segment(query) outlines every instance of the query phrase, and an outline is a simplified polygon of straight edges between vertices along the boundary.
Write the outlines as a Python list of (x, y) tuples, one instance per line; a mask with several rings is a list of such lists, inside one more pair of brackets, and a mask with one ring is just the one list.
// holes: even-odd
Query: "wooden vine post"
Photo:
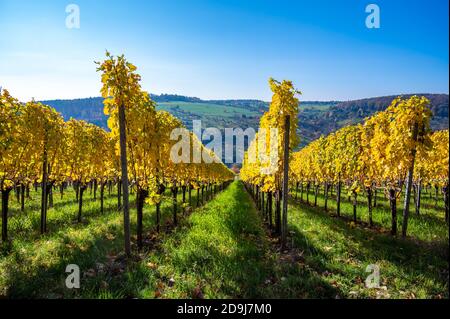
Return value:
[(284, 145), (283, 154), (283, 177), (282, 198), (283, 202), (282, 211), (282, 225), (281, 229), (282, 237), (282, 246), (283, 250), (286, 246), (287, 230), (287, 222), (288, 188), (288, 181), (289, 159), (289, 149), (290, 117), (291, 116), (287, 115), (285, 117)]
[(125, 250), (126, 255), (131, 256), (130, 230), (129, 209), (129, 197), (128, 178), (126, 146), (125, 107), (122, 103), (119, 107), (119, 113), (120, 147), (121, 173), (122, 175), (121, 180), (123, 195), (123, 212), (124, 228)]

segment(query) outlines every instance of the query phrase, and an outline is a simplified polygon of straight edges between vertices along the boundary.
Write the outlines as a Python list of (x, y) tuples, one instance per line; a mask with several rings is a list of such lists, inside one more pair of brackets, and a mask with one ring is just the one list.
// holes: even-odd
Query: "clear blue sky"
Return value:
[[(280, 79), (291, 79), (303, 93), (302, 100), (341, 100), (404, 93), (448, 93), (449, 29), (448, 0), (410, 1), (399, 0), (283, 1), (212, 0), (154, 1), (86, 1), (72, 0), (32, 1), (0, 0), (0, 84), (22, 100), (99, 96), (100, 80), (93, 61), (103, 59), (105, 48), (115, 54), (123, 54), (139, 68), (144, 89), (154, 93), (175, 93), (209, 99), (236, 98), (255, 98), (269, 100), (271, 95), (266, 82), (270, 76)], [(370, 3), (378, 4), (381, 10), (381, 29), (367, 29), (365, 25), (365, 6)], [(67, 29), (65, 7), (72, 2), (80, 6), (81, 29)]]

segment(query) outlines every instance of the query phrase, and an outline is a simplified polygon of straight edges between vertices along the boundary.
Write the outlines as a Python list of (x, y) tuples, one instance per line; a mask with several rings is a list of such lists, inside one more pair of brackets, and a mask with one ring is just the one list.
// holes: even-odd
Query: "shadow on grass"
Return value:
[(321, 278), (319, 274), (297, 263), (283, 262), (279, 254), (270, 248), (260, 217), (255, 210), (241, 183), (233, 183), (225, 193), (199, 211), (197, 216), (190, 219), (189, 226), (176, 233), (175, 241), (164, 247), (163, 251), (168, 251), (175, 271), (185, 276), (194, 276), (198, 282), (206, 282), (207, 297), (215, 297), (248, 298), (302, 298), (313, 297), (334, 298), (339, 291)]
[[(108, 223), (110, 213), (118, 213), (115, 205), (106, 206), (103, 215), (99, 210), (88, 214), (82, 223), (71, 222), (64, 219), (64, 222), (54, 222), (49, 224), (49, 232), (38, 239), (43, 245), (38, 242), (21, 238), (21, 242), (16, 246), (9, 245), (9, 249), (1, 263), (5, 266), (0, 283), (4, 294), (10, 298), (124, 298), (139, 297), (139, 291), (148, 285), (149, 271), (148, 267), (142, 267), (138, 262), (140, 258), (133, 241), (134, 259), (124, 265), (122, 271), (116, 268), (111, 271), (97, 272), (97, 264), (105, 266), (108, 262), (107, 254), (119, 255), (123, 248), (123, 231), (121, 223)], [(80, 267), (81, 275), (81, 289), (68, 289), (65, 285), (65, 280), (68, 274), (64, 271), (69, 264), (75, 264)], [(161, 208), (161, 219), (163, 224), (169, 227), (172, 216), (172, 206), (170, 202), (164, 202)], [(149, 228), (154, 224), (154, 213), (146, 215), (145, 219)], [(70, 226), (63, 231), (59, 231), (63, 225)], [(47, 244), (50, 245), (41, 252), (41, 247)], [(132, 221), (131, 226), (133, 231), (136, 224)], [(92, 233), (88, 228), (92, 226)], [(47, 256), (44, 260), (41, 255)]]
[[(308, 218), (313, 219), (322, 224), (332, 229), (341, 233), (350, 240), (357, 243), (359, 248), (355, 257), (361, 260), (369, 261), (374, 260), (386, 260), (398, 266), (406, 273), (414, 274), (428, 278), (434, 281), (445, 282), (449, 279), (446, 274), (448, 274), (448, 242), (439, 241), (432, 243), (419, 240), (415, 238), (408, 238), (404, 239), (392, 236), (388, 233), (384, 232), (380, 232), (375, 228), (362, 228), (360, 224), (353, 228), (350, 225), (350, 219), (339, 217), (332, 217), (321, 208), (305, 205), (301, 205), (301, 209)], [(304, 239), (300, 238), (298, 243), (304, 243)], [(294, 230), (298, 235), (299, 231), (298, 228)], [(431, 264), (436, 269), (430, 269)], [(312, 255), (317, 253), (311, 250)], [(327, 258), (326, 253), (323, 257)], [(298, 207), (298, 203), (294, 204)]]
[[(94, 266), (96, 262), (103, 262), (107, 253), (114, 249), (120, 249), (121, 238), (117, 236), (116, 240), (112, 241), (103, 236), (96, 236), (87, 243), (81, 244), (73, 241), (65, 235), (61, 235), (54, 239), (58, 246), (52, 251), (51, 256), (54, 260), (45, 260), (36, 265), (33, 260), (37, 256), (22, 254), (18, 252), (13, 253), (9, 258), (8, 263), (10, 264), (5, 273), (5, 282), (3, 283), (6, 288), (6, 296), (10, 298), (69, 298), (80, 297), (95, 286), (100, 278), (88, 278), (84, 275), (86, 271)], [(65, 280), (68, 274), (64, 272), (68, 264), (75, 264), (80, 267), (81, 283), (81, 289), (68, 289), (65, 284)]]

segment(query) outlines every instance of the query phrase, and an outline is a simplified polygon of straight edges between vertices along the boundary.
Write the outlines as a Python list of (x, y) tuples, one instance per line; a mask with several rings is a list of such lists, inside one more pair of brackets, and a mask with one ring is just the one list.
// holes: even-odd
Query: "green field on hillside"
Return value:
[(226, 106), (217, 104), (209, 103), (182, 102), (181, 102), (161, 102), (157, 104), (157, 109), (165, 110), (171, 112), (177, 112), (190, 113), (194, 114), (199, 117), (207, 116), (211, 116), (232, 117), (245, 115), (248, 116), (254, 116), (258, 115), (258, 113), (248, 109), (231, 106)]
[(331, 107), (335, 105), (335, 104), (332, 103), (328, 104), (321, 104), (305, 102), (300, 102), (299, 110), (305, 112), (319, 112), (328, 111)]

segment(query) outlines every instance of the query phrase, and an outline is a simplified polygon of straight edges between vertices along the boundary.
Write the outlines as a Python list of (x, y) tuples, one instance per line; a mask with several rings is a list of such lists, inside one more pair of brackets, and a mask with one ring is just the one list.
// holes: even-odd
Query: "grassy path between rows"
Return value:
[[(256, 210), (241, 182), (233, 182), (227, 190), (190, 217), (182, 228), (163, 242), (160, 253), (149, 257), (148, 262), (155, 267), (151, 281), (157, 283), (155, 287), (157, 296), (169, 298), (277, 298), (334, 297), (338, 291), (321, 279), (319, 274), (305, 265), (301, 252), (284, 254), (276, 250), (277, 245), (269, 237), (262, 222), (262, 218)], [(174, 284), (171, 288), (166, 283), (173, 280)]]
[[(448, 298), (448, 245), (440, 241), (433, 243), (427, 240), (393, 238), (385, 233), (352, 224), (348, 220), (333, 217), (322, 209), (291, 201), (289, 208), (289, 250), (280, 251), (278, 240), (271, 235), (241, 182), (236, 181), (212, 200), (181, 219), (178, 227), (174, 228), (167, 224), (167, 230), (159, 234), (154, 232), (154, 207), (147, 205), (144, 210), (145, 248), (139, 252), (135, 249), (132, 259), (126, 260), (123, 255), (122, 216), (117, 212), (115, 195), (108, 197), (105, 202), (106, 212), (100, 215), (97, 202), (86, 199), (85, 220), (80, 224), (72, 222), (77, 203), (69, 198), (55, 204), (49, 215), (50, 232), (41, 238), (34, 230), (38, 215), (31, 206), (25, 213), (19, 213), (13, 203), (11, 233), (15, 236), (11, 246), (0, 255), (0, 295), (17, 298), (41, 297), (48, 298), (365, 298)], [(65, 267), (69, 264), (78, 264), (81, 272), (81, 288), (68, 290), (65, 285)], [(370, 263), (380, 266), (381, 287), (377, 289), (365, 289), (366, 268)], [(165, 202), (162, 211), (164, 221), (171, 221), (171, 202)], [(135, 229), (135, 209), (131, 210), (132, 229)]]

